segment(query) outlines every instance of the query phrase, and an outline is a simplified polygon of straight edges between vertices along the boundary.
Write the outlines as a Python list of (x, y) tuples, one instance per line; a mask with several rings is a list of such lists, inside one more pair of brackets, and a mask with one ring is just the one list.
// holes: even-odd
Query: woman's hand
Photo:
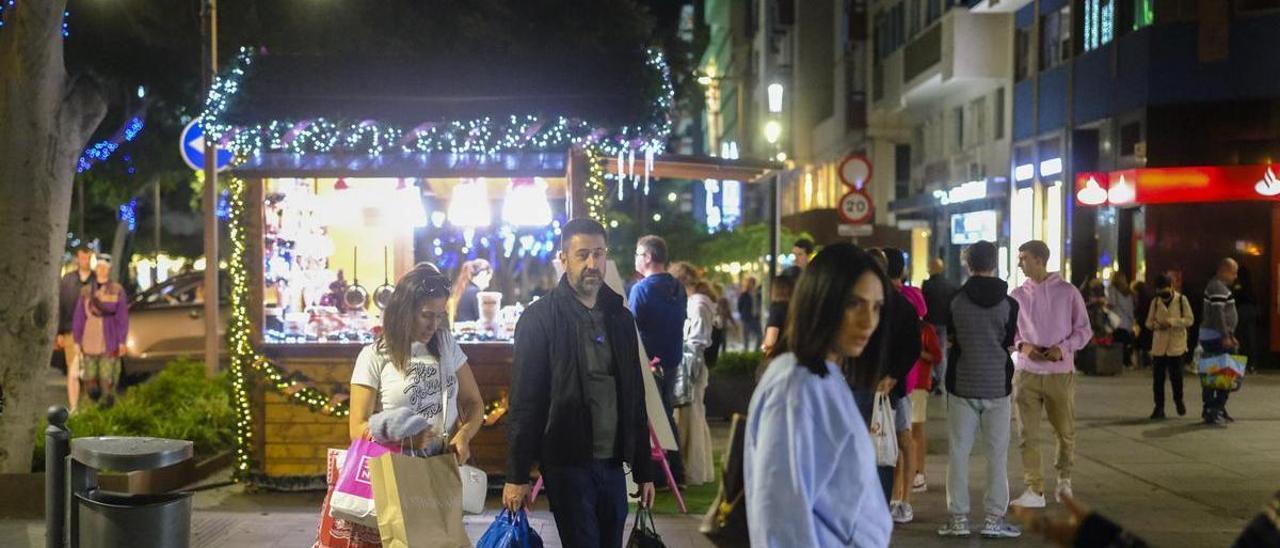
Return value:
[(454, 453), (459, 465), (467, 463), (471, 455), (469, 447), (469, 442), (462, 433), (458, 433), (453, 438), (450, 444), (450, 449)]

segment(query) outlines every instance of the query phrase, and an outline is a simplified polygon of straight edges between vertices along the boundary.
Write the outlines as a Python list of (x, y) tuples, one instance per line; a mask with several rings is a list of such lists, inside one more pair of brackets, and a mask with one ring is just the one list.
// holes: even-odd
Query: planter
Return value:
[[(230, 450), (204, 458), (192, 459), (161, 469), (126, 473), (101, 473), (97, 476), (101, 490), (135, 495), (144, 494), (159, 494), (171, 492), (206, 479), (218, 471), (232, 464), (233, 454)], [(44, 519), (45, 472), (22, 474), (0, 474), (0, 493), (24, 493), (23, 497), (0, 497), (0, 518), (27, 519)]]
[(1123, 345), (1089, 345), (1076, 354), (1075, 361), (1077, 369), (1086, 374), (1104, 376), (1114, 376), (1120, 374), (1123, 369)]
[(755, 386), (755, 382), (751, 375), (729, 374), (718, 374), (712, 371), (704, 398), (707, 418), (722, 418), (727, 420), (735, 413), (746, 414)]

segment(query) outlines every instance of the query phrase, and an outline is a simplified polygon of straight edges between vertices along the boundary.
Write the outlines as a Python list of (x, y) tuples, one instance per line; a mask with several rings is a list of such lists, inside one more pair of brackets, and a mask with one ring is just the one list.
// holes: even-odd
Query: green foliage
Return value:
[[(704, 266), (738, 262), (747, 263), (761, 261), (770, 252), (769, 226), (763, 222), (740, 227), (734, 230), (718, 233), (698, 246), (697, 256)], [(806, 233), (795, 233), (781, 226), (779, 234), (781, 244), (779, 248), (779, 254), (790, 253), (792, 242), (801, 237), (812, 237)]]
[[(108, 408), (88, 403), (69, 418), (68, 425), (73, 437), (112, 436), (140, 436), (187, 440), (192, 441), (197, 454), (210, 454), (234, 448), (235, 420), (231, 399), (231, 387), (228, 375), (224, 373), (207, 380), (203, 362), (176, 359), (147, 381), (130, 389), (119, 397), (114, 405)], [(37, 431), (34, 465), (37, 469), (43, 469), (46, 421), (42, 421)]]
[(763, 354), (759, 352), (729, 352), (720, 354), (716, 367), (712, 370), (713, 374), (728, 376), (743, 376), (750, 377), (754, 375), (756, 370), (763, 360)]

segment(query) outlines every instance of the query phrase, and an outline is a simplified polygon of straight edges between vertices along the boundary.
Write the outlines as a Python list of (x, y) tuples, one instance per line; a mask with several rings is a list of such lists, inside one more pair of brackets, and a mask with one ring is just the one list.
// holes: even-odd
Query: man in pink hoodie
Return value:
[(1040, 449), (1040, 419), (1043, 408), (1057, 436), (1057, 456), (1054, 464), (1058, 474), (1055, 497), (1060, 502), (1064, 495), (1071, 496), (1071, 470), (1074, 458), (1075, 426), (1075, 392), (1074, 353), (1086, 346), (1092, 335), (1084, 301), (1078, 289), (1055, 273), (1049, 273), (1047, 267), (1050, 251), (1045, 242), (1032, 240), (1019, 247), (1019, 266), (1028, 279), (1011, 294), (1019, 306), (1017, 325), (1014, 394), (1020, 431), (1020, 447), (1027, 490), (1010, 505), (1031, 508), (1043, 508), (1046, 504)]

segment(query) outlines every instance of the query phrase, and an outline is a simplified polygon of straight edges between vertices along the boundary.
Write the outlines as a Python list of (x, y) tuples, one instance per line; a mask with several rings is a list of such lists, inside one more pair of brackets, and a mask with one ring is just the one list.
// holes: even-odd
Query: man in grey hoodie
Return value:
[[(1208, 284), (1205, 290), (1204, 307), (1199, 334), (1199, 338), (1204, 357), (1210, 357), (1236, 350), (1240, 346), (1235, 338), (1235, 330), (1238, 324), (1238, 315), (1230, 287), (1235, 283), (1238, 275), (1238, 264), (1232, 258), (1225, 258), (1220, 262), (1216, 275)], [(1221, 421), (1234, 422), (1226, 410), (1226, 405), (1229, 391), (1203, 388), (1202, 397), (1204, 404), (1202, 415), (1205, 424), (1218, 425)]]
[(1005, 516), (1010, 499), (1007, 470), (1007, 456), (1010, 437), (1012, 405), (1010, 399), (1014, 369), (1011, 354), (1016, 332), (1019, 307), (1017, 302), (1009, 296), (1007, 283), (996, 277), (998, 254), (996, 246), (990, 242), (980, 241), (966, 249), (965, 258), (971, 276), (951, 302), (947, 332), (950, 339), (949, 367), (945, 373), (948, 412), (949, 462), (947, 477), (947, 504), (951, 519), (937, 534), (944, 536), (968, 536), (969, 490), (968, 480), (969, 458), (979, 430), (982, 434), (983, 451), (987, 460), (987, 488), (984, 502), (986, 515), (981, 533), (986, 538), (1012, 538), (1020, 536), (1021, 531), (1006, 521)]

